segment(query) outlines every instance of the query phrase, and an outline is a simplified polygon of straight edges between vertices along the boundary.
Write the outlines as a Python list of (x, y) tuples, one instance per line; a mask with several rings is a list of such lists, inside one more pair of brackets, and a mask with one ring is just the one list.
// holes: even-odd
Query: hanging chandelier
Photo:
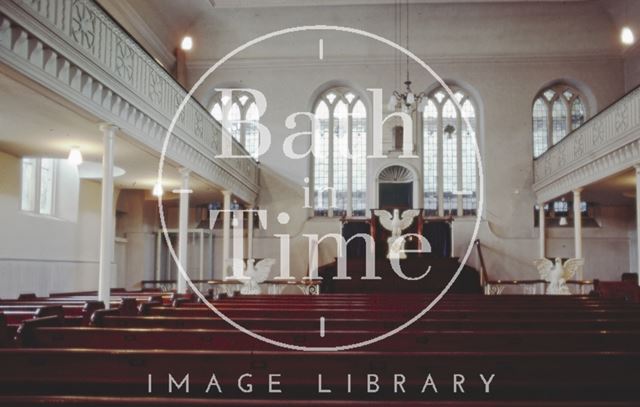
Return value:
[[(403, 112), (412, 113), (417, 110), (421, 112), (423, 111), (426, 103), (426, 95), (423, 91), (417, 94), (411, 89), (411, 83), (409, 69), (410, 58), (406, 54), (406, 79), (404, 82), (405, 87), (404, 91), (394, 90), (388, 104), (388, 110), (393, 111), (401, 108)], [(409, 15), (409, 2), (406, 0), (405, 6), (406, 12), (406, 36), (405, 49), (409, 51), (409, 24), (410, 20)]]

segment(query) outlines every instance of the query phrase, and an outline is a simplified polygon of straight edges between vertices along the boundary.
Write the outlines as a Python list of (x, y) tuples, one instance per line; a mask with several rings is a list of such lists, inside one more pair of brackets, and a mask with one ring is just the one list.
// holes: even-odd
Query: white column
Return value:
[(114, 217), (113, 204), (114, 194), (113, 171), (114, 161), (113, 150), (114, 138), (118, 128), (109, 124), (102, 124), (98, 127), (103, 134), (103, 151), (102, 174), (101, 197), (101, 220), (99, 264), (98, 300), (103, 302), (107, 310), (110, 306), (110, 299), (112, 264), (114, 245)]
[(232, 223), (231, 221), (233, 238), (231, 248), (232, 255), (229, 257), (234, 260), (238, 259), (243, 261), (245, 257), (244, 248), (244, 240), (245, 236), (244, 225), (244, 215), (242, 211), (238, 211), (233, 214)]
[(161, 270), (161, 251), (162, 247), (161, 243), (162, 236), (162, 232), (157, 232), (156, 235), (156, 261), (155, 278), (156, 280), (160, 280), (161, 278), (160, 274)]
[[(575, 258), (583, 258), (582, 249), (582, 225), (581, 202), (581, 195), (582, 187), (573, 191), (573, 204), (574, 226), (575, 254)], [(576, 279), (580, 281), (584, 279), (583, 272), (583, 267), (580, 267)]]
[(575, 249), (574, 258), (582, 258), (582, 230), (581, 201), (581, 194), (582, 188), (573, 191), (573, 205), (574, 227), (574, 235)]
[(199, 256), (199, 262), (200, 260), (199, 269), (199, 278), (200, 280), (204, 280), (204, 229), (200, 229), (199, 238), (200, 251)]
[[(181, 187), (179, 205), (178, 247), (178, 260), (183, 270), (187, 273), (188, 268), (188, 250), (189, 194), (189, 182), (190, 170), (184, 167), (179, 169), (181, 176)], [(177, 274), (177, 291), (180, 295), (186, 293), (187, 289), (187, 283), (185, 278), (181, 274), (178, 267)]]
[(639, 277), (638, 280), (640, 285), (640, 165), (635, 165), (636, 177), (636, 240), (637, 272)]
[(228, 277), (228, 272), (227, 267), (229, 255), (230, 245), (230, 223), (231, 219), (230, 215), (231, 205), (231, 191), (226, 190), (222, 191), (224, 199), (223, 200), (223, 243), (222, 254), (223, 278)]
[(546, 234), (545, 225), (546, 227), (545, 220), (545, 212), (544, 207), (545, 203), (540, 203), (539, 206), (539, 215), (538, 213), (539, 219), (539, 258), (545, 258), (546, 252), (546, 237), (545, 232)]
[[(249, 212), (248, 214), (247, 227), (248, 228), (247, 233), (247, 258), (252, 260), (253, 256), (253, 244), (254, 222), (254, 218), (253, 213)], [(252, 210), (253, 208), (254, 207), (250, 207), (247, 209)]]

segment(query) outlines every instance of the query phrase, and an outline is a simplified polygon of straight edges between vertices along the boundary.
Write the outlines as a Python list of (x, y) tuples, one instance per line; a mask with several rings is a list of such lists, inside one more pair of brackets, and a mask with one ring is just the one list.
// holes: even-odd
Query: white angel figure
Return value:
[(268, 277), (271, 271), (272, 266), (275, 264), (275, 259), (271, 258), (265, 258), (256, 263), (254, 259), (247, 259), (245, 269), (243, 275), (249, 279), (243, 281), (243, 286), (240, 292), (245, 295), (257, 295), (261, 293), (260, 283), (264, 282)]
[(542, 279), (550, 283), (549, 284), (545, 294), (560, 295), (569, 295), (571, 294), (567, 285), (566, 282), (575, 276), (578, 271), (584, 266), (584, 259), (573, 258), (568, 260), (563, 264), (560, 258), (556, 258), (554, 263), (548, 259), (544, 258), (533, 261), (538, 270)]
[(387, 258), (392, 259), (406, 259), (406, 253), (404, 253), (405, 240), (401, 238), (403, 230), (407, 228), (412, 224), (415, 217), (419, 215), (420, 211), (418, 210), (405, 210), (400, 217), (399, 209), (394, 209), (392, 214), (385, 210), (375, 210), (374, 214), (378, 216), (380, 222), (383, 227), (391, 232), (391, 235), (388, 239), (388, 251)]

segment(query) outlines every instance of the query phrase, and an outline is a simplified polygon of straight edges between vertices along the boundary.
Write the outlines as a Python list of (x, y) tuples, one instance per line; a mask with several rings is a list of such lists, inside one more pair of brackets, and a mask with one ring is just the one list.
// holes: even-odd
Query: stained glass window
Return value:
[(572, 104), (571, 113), (571, 119), (572, 129), (575, 129), (581, 126), (585, 122), (585, 118), (586, 114), (584, 105), (579, 97), (576, 97)]
[(477, 192), (476, 137), (477, 122), (476, 109), (468, 94), (463, 89), (453, 89), (454, 95), (458, 105), (442, 90), (436, 90), (430, 94), (423, 113), (423, 175), (424, 207), (428, 215), (462, 215), (475, 213), (477, 202)]
[(346, 213), (348, 194), (348, 165), (350, 150), (348, 136), (348, 108), (344, 101), (340, 100), (334, 105), (333, 116), (333, 186), (335, 190), (336, 200), (333, 204), (334, 211), (339, 214)]
[(553, 131), (553, 135), (552, 139), (554, 145), (565, 137), (567, 133), (567, 111), (563, 101), (556, 99), (553, 104), (552, 111)]
[(442, 172), (443, 184), (444, 206), (445, 214), (449, 214), (453, 211), (457, 209), (457, 197), (456, 193), (458, 189), (457, 181), (458, 177), (458, 162), (457, 151), (459, 134), (458, 123), (458, 111), (451, 100), (447, 100), (444, 105), (442, 112), (443, 136), (442, 134), (443, 154), (443, 174)]
[(433, 100), (429, 99), (423, 114), (423, 128), (424, 132), (423, 151), (424, 201), (424, 208), (429, 215), (437, 215), (438, 205), (438, 164), (439, 160), (438, 147), (438, 122), (439, 110)]
[[(339, 215), (351, 213), (356, 216), (365, 215), (366, 203), (367, 179), (366, 175), (367, 163), (367, 112), (364, 104), (356, 93), (348, 88), (339, 87), (330, 89), (319, 97), (314, 110), (316, 125), (314, 134), (316, 149), (313, 160), (315, 215)], [(335, 200), (330, 200), (333, 195)]]
[(354, 215), (364, 216), (366, 208), (366, 199), (367, 183), (366, 175), (367, 157), (367, 118), (365, 104), (361, 101), (357, 101), (354, 106), (352, 114), (352, 153), (353, 157), (352, 164), (352, 193), (353, 211)]
[(316, 211), (320, 214), (326, 214), (329, 208), (329, 201), (330, 189), (328, 191), (329, 183), (329, 110), (326, 101), (320, 101), (315, 110), (315, 118), (316, 122), (315, 127), (314, 141), (315, 145), (314, 158), (314, 198)]
[(532, 116), (533, 152), (535, 159), (543, 154), (549, 147), (562, 140), (566, 135), (580, 127), (587, 120), (587, 109), (584, 103), (584, 99), (576, 89), (565, 84), (557, 84), (540, 92), (539, 96), (535, 99)]
[[(472, 103), (467, 99), (462, 105), (462, 117), (466, 120), (462, 120), (462, 136), (461, 134), (462, 152), (461, 162), (462, 168), (462, 184), (461, 188), (463, 204), (463, 214), (474, 213), (476, 208), (477, 178), (476, 153), (475, 144), (476, 134), (475, 130), (477, 126), (475, 109)], [(466, 124), (468, 119), (471, 128)]]
[(538, 98), (534, 104), (533, 113), (533, 126), (534, 148), (534, 157), (540, 156), (548, 147), (548, 106), (542, 98)]
[(223, 97), (219, 94), (217, 99), (215, 99), (210, 112), (217, 121), (222, 123), (224, 113), (228, 112), (229, 130), (234, 139), (244, 146), (248, 154), (257, 159), (257, 155), (259, 144), (259, 132), (257, 124), (259, 121), (259, 112), (256, 104), (251, 94), (246, 92), (233, 92), (233, 98)]

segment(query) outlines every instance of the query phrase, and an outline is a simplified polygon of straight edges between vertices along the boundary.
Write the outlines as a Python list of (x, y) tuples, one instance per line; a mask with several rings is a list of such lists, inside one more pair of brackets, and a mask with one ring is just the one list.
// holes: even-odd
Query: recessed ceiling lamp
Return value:
[(70, 150), (68, 158), (68, 162), (74, 166), (78, 166), (83, 163), (83, 158), (80, 149), (77, 147), (72, 147)]
[(164, 191), (163, 190), (162, 186), (160, 183), (156, 183), (153, 188), (152, 194), (154, 195), (152, 196), (160, 197), (162, 196)]
[(190, 51), (193, 47), (193, 40), (191, 36), (184, 36), (181, 42), (181, 49), (184, 51)]
[(628, 16), (629, 14), (628, 9), (629, 5), (629, 1), (625, 1), (624, 24), (621, 30), (620, 39), (623, 44), (629, 46), (635, 44), (635, 37), (633, 32), (628, 24), (629, 20)]
[(630, 27), (626, 26), (622, 28), (620, 37), (623, 44), (629, 46), (634, 44), (635, 42), (635, 37), (633, 32)]

